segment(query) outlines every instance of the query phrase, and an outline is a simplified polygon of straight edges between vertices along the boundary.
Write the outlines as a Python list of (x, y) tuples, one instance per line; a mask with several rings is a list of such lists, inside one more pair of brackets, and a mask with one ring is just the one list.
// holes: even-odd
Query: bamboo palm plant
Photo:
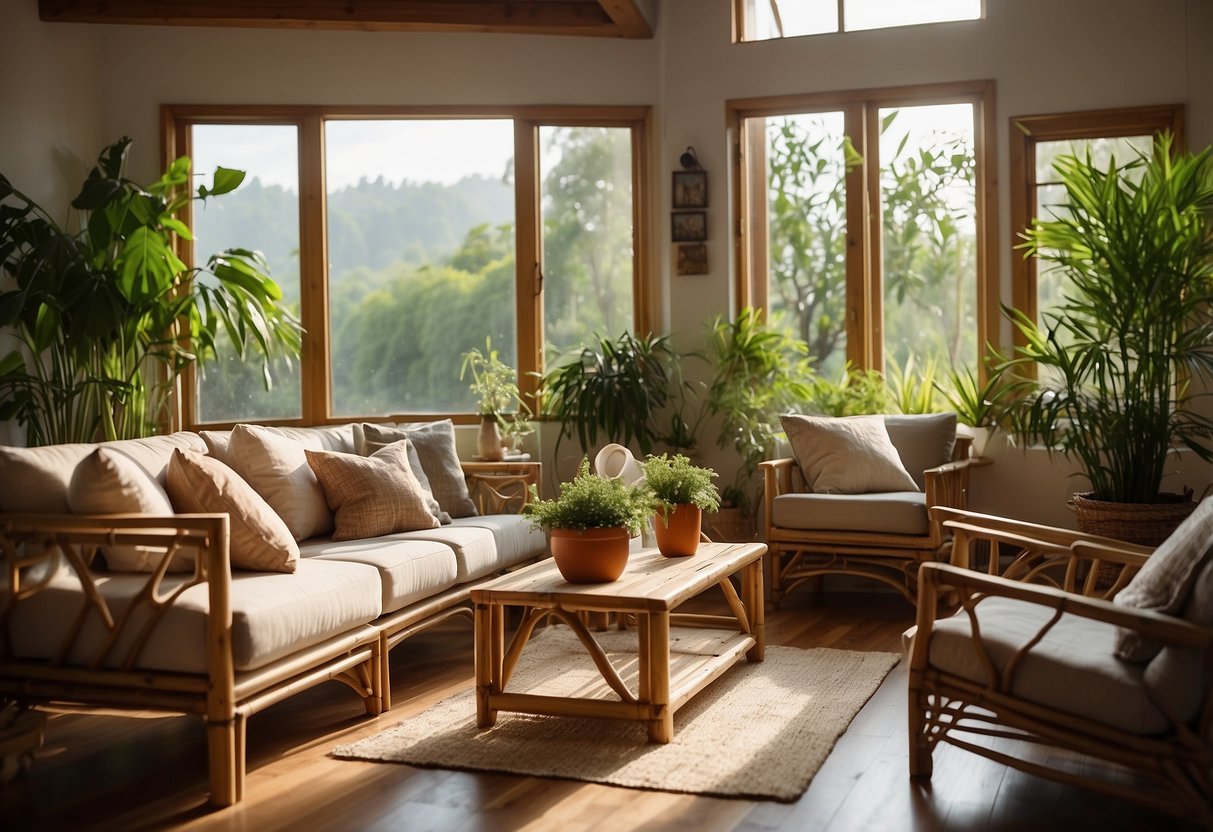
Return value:
[(245, 172), (218, 167), (211, 186), (201, 185), (191, 194), (189, 158), (176, 159), (158, 180), (145, 188), (122, 176), (131, 139), (124, 138), (103, 150), (72, 205), (82, 216), (78, 233), (59, 226), (47, 212), (0, 174), (0, 266), (15, 282), (15, 288), (0, 294), (0, 327), (11, 327), (23, 347), (0, 358), (0, 420), (16, 419), (26, 427), (29, 445), (138, 437), (156, 432), (164, 420), (180, 374), (190, 365), (213, 356), (220, 331), (226, 332), (241, 357), (250, 349), (261, 355), (268, 388), (270, 360), (298, 356), (303, 330), (292, 312), (280, 304), (282, 289), (269, 276), (264, 256), (249, 249), (230, 249), (211, 256), (204, 268), (190, 268), (177, 256), (174, 237), (191, 240), (190, 231), (178, 216), (189, 203), (232, 192), (242, 183)]
[(1159, 502), (1167, 455), (1182, 444), (1207, 461), (1213, 460), (1213, 422), (1196, 399), (1210, 396), (1209, 385), (1213, 378), (1213, 234), (1213, 148), (1194, 154), (1175, 151), (1171, 135), (1157, 136), (1151, 153), (1120, 165), (1114, 159), (1103, 169), (1089, 157), (1062, 156), (1055, 165), (1066, 195), (1054, 219), (1035, 219), (1022, 249), (1062, 268), (1066, 287), (1058, 307), (1042, 313), (1039, 325), (1019, 311), (1008, 311), (1025, 342), (1003, 366), (1009, 371), (1034, 366), (1038, 374), (1019, 380), (1008, 411), (1015, 433), (1078, 460), (1097, 500), (1128, 503)]

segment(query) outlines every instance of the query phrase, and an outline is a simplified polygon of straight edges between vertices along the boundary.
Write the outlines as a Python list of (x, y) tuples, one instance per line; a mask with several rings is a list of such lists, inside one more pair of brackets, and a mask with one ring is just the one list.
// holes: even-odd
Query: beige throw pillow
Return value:
[(440, 523), (428, 510), (419, 482), (408, 465), (408, 440), (402, 440), (384, 447), (367, 457), (347, 453), (305, 450), (307, 461), (317, 476), (335, 516), (334, 541), (368, 538), (397, 532), (436, 528)]
[(333, 527), (333, 518), (320, 485), (307, 460), (302, 443), (260, 426), (238, 425), (232, 430), (228, 450), (230, 464), (282, 519), (297, 541), (330, 532)]
[[(76, 467), (69, 485), (68, 502), (73, 514), (114, 514), (133, 513), (157, 516), (172, 516), (174, 508), (164, 488), (140, 465), (121, 452), (105, 447), (99, 447), (82, 460)], [(109, 569), (122, 572), (153, 572), (158, 566), (165, 551), (152, 547), (130, 546), (108, 546), (102, 549)], [(194, 555), (190, 554), (174, 554), (167, 568), (168, 572), (189, 572), (194, 570)]]
[[(394, 442), (409, 439), (409, 431), (403, 428), (364, 423), (355, 431), (356, 443), (356, 452), (364, 456), (368, 456)], [(451, 514), (444, 511), (434, 496), (429, 480), (414, 443), (408, 442), (409, 465), (420, 485), (430, 513), (438, 519), (441, 524), (449, 524), (452, 520)]]
[(298, 545), (283, 521), (259, 495), (232, 469), (215, 459), (195, 451), (176, 450), (169, 464), (166, 480), (166, 488), (174, 506), (181, 513), (228, 513), (230, 518), (230, 559), (233, 567), (259, 571), (296, 572), (299, 555)]
[[(456, 450), (453, 422), (449, 419), (410, 425), (404, 428), (406, 435), (414, 445), (432, 492), (440, 507), (453, 518), (475, 516), (478, 512), (470, 496)], [(367, 425), (364, 429), (365, 441), (372, 442), (392, 441), (381, 426)]]
[(857, 494), (863, 493), (920, 491), (918, 486), (903, 466), (897, 451), (890, 440), (882, 416), (876, 415), (838, 418), (796, 415), (786, 415), (780, 419), (809, 488), (818, 493)]
[[(1188, 518), (1150, 555), (1145, 564), (1125, 588), (1114, 597), (1113, 602), (1119, 605), (1178, 615), (1186, 603), (1201, 566), (1213, 556), (1213, 496), (1202, 501)], [(1134, 630), (1120, 629), (1114, 653), (1121, 659), (1140, 662), (1149, 661), (1159, 652), (1161, 644), (1143, 639)]]

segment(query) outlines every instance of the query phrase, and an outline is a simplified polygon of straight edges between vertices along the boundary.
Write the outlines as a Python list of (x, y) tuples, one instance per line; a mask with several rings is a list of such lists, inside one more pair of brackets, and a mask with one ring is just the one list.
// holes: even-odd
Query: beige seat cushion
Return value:
[[(296, 574), (240, 573), (232, 575), (232, 650), (237, 671), (252, 670), (375, 620), (381, 612), (381, 592), (378, 572), (368, 565), (309, 559), (301, 563)], [(206, 613), (209, 608), (208, 587), (204, 583), (185, 590), (167, 610), (135, 662), (139, 669), (199, 673), (206, 672)], [(47, 658), (55, 655), (82, 604), (80, 582), (72, 572), (60, 569), (48, 590), (18, 604), (13, 614), (14, 652), (20, 658)], [(148, 575), (110, 574), (99, 577), (101, 592), (119, 619), (127, 611), (133, 598), (144, 588)], [(68, 655), (70, 663), (83, 664), (93, 658), (107, 635), (95, 611), (88, 613), (77, 649)], [(133, 642), (128, 632), (104, 665), (118, 666)], [(168, 592), (188, 580), (188, 576), (168, 576), (162, 585)], [(138, 615), (133, 623), (139, 624), (147, 618)]]
[(929, 522), (925, 495), (920, 491), (868, 494), (812, 494), (792, 493), (775, 497), (772, 507), (772, 519), (775, 526), (787, 529), (868, 532), (911, 535), (925, 535), (929, 533)]
[(543, 555), (547, 550), (547, 536), (540, 530), (535, 529), (527, 518), (520, 515), (508, 514), (494, 514), (452, 520), (452, 526), (476, 527), (489, 529), (493, 533), (497, 554), (497, 568), (504, 568)]
[[(1168, 722), (1163, 714), (1150, 700), (1143, 677), (1145, 668), (1139, 664), (1123, 661), (1112, 654), (1117, 629), (1112, 625), (1067, 614), (1020, 661), (1011, 693), (1054, 710), (1089, 719), (1136, 734), (1155, 734), (1167, 729)], [(1016, 651), (1031, 641), (1053, 615), (1053, 609), (1013, 599), (988, 597), (977, 604), (978, 621), (982, 638), (996, 668), (1002, 670)], [(980, 684), (989, 683), (989, 674), (970, 636), (972, 624), (964, 610), (934, 624), (928, 657), (932, 667)], [(1182, 719), (1192, 719), (1194, 712), (1182, 715)]]
[[(69, 486), (68, 498), (71, 511), (78, 514), (108, 514), (131, 513), (165, 516), (174, 515), (174, 508), (163, 486), (123, 452), (103, 446), (94, 450), (77, 465)], [(104, 547), (103, 552), (109, 569), (116, 571), (152, 572), (159, 564), (164, 554), (164, 550), (148, 547), (111, 545)], [(194, 572), (194, 555), (173, 555), (166, 569), (171, 572)]]
[(809, 489), (817, 493), (850, 494), (908, 491), (916, 490), (918, 486), (903, 466), (897, 451), (890, 440), (882, 416), (824, 417), (789, 414), (780, 419)]
[(320, 484), (307, 461), (304, 445), (297, 440), (261, 426), (237, 425), (231, 433), (227, 459), (232, 468), (259, 494), (282, 519), (297, 541), (331, 532), (333, 528), (333, 517)]
[[(1112, 600), (1118, 605), (1178, 615), (1187, 601), (1201, 567), (1213, 557), (1213, 496), (1203, 500), (1189, 516), (1150, 556), (1137, 574)], [(1158, 654), (1160, 644), (1140, 638), (1135, 632), (1126, 629), (1120, 632), (1116, 646), (1117, 655), (1131, 661), (1148, 661)]]
[(956, 436), (957, 417), (954, 412), (934, 414), (888, 415), (883, 417), (888, 435), (907, 471), (915, 481), (919, 489), (925, 489), (924, 471), (947, 463), (952, 460)]
[(258, 571), (295, 572), (299, 558), (298, 546), (285, 524), (255, 491), (231, 469), (213, 458), (198, 451), (175, 450), (166, 479), (167, 492), (179, 513), (227, 513), (229, 517), (229, 546), (230, 562), (233, 567)]
[(98, 447), (106, 447), (121, 452), (162, 483), (173, 449), (184, 448), (203, 451), (207, 448), (199, 435), (189, 432), (178, 432), (171, 435), (93, 444), (69, 444), (27, 448), (0, 446), (0, 512), (69, 513), (68, 489), (77, 465)]
[(457, 565), (456, 582), (461, 583), (494, 573), (500, 566), (494, 532), (488, 528), (469, 526), (457, 526), (453, 523), (438, 528), (402, 533), (397, 537), (407, 540), (423, 540), (443, 543), (453, 550)]
[(456, 583), (457, 565), (454, 551), (447, 544), (435, 541), (404, 539), (398, 535), (388, 535), (376, 538), (342, 541), (319, 538), (303, 542), (300, 546), (302, 558), (360, 563), (372, 566), (378, 570), (382, 587), (382, 609), (384, 613), (392, 612), (449, 588)]
[(384, 447), (369, 456), (347, 453), (304, 450), (306, 458), (321, 484), (329, 508), (333, 510), (335, 529), (332, 536), (336, 541), (375, 537), (390, 533), (432, 528), (440, 524), (429, 511), (420, 484), (410, 468), (408, 458), (408, 440), (400, 440)]

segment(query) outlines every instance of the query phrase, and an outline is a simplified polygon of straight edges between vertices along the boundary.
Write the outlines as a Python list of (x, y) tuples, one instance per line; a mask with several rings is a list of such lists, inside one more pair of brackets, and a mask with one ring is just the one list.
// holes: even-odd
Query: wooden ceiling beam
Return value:
[(633, 0), (39, 0), (40, 19), (53, 22), (396, 31), (493, 32), (620, 37), (652, 37), (651, 27)]

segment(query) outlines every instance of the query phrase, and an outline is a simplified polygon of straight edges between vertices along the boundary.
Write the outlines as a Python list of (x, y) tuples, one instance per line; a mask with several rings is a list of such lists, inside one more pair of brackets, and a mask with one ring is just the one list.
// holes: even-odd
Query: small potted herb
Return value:
[(651, 456), (641, 464), (645, 473), (645, 482), (660, 521), (654, 524), (658, 550), (667, 557), (688, 556), (696, 552), (701, 535), (703, 511), (713, 512), (719, 509), (720, 503), (718, 491), (712, 481), (718, 475), (714, 470), (694, 465), (689, 458), (681, 454)]
[(588, 459), (583, 459), (577, 475), (572, 481), (561, 484), (559, 496), (549, 500), (539, 499), (537, 489), (532, 485), (531, 499), (521, 510), (534, 526), (549, 532), (551, 553), (561, 574), (571, 583), (595, 583), (615, 581), (623, 572), (628, 559), (630, 538), (638, 533), (653, 511), (651, 498), (647, 489), (630, 487), (617, 479), (609, 479), (590, 473)]

